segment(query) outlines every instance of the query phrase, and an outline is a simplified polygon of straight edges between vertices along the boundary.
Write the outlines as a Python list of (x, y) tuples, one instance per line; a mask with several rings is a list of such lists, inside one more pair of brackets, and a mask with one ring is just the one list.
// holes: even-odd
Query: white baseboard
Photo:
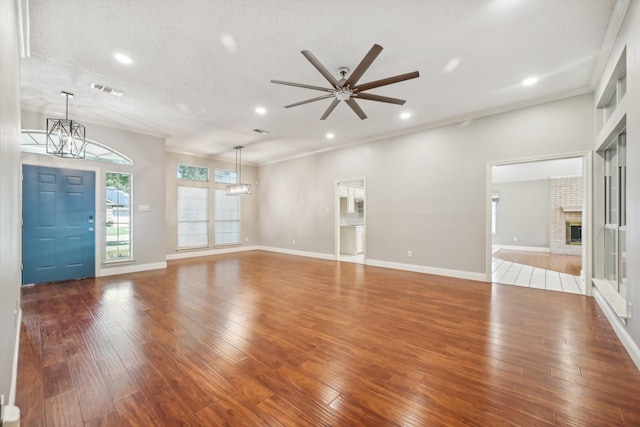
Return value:
[(166, 269), (167, 265), (166, 261), (162, 262), (136, 265), (135, 264), (118, 267), (102, 268), (97, 273), (97, 277), (101, 277), (115, 275), (139, 272), (158, 269)]
[(366, 258), (365, 263), (367, 265), (408, 271), (429, 274), (456, 278), (470, 280), (486, 282), (486, 273), (480, 273), (455, 270), (410, 264), (367, 259)]
[[(365, 259), (365, 265), (415, 272), (472, 280), (486, 282), (486, 273), (478, 273), (455, 270), (443, 269), (439, 268), (383, 261), (369, 259)], [(298, 256), (302, 256), (316, 258), (320, 259), (337, 261), (334, 254), (328, 254), (293, 250), (280, 248), (259, 246), (257, 249), (266, 251)]]
[(536, 247), (524, 246), (502, 245), (492, 245), (492, 253), (494, 253), (501, 249), (511, 250), (526, 251), (537, 252), (541, 252), (550, 253), (550, 247)]
[(638, 369), (640, 370), (640, 349), (635, 341), (630, 336), (625, 328), (623, 321), (618, 317), (602, 295), (600, 291), (597, 287), (592, 287), (593, 295), (618, 337), (632, 359)]
[(285, 254), (297, 256), (301, 256), (321, 259), (328, 260), (336, 260), (335, 254), (328, 254), (312, 252), (293, 250), (281, 248), (261, 246), (259, 246), (255, 249), (265, 251)]
[(189, 258), (215, 255), (229, 253), (233, 253), (249, 251), (256, 250), (260, 248), (257, 246), (233, 246), (231, 247), (222, 247), (203, 250), (185, 251), (166, 255), (166, 260), (173, 260)]
[(10, 389), (9, 400), (5, 403), (8, 405), (15, 405), (17, 381), (18, 361), (20, 341), (20, 337), (22, 320), (22, 310), (20, 307), (18, 314), (16, 329), (16, 337), (14, 355), (12, 367), (12, 372)]

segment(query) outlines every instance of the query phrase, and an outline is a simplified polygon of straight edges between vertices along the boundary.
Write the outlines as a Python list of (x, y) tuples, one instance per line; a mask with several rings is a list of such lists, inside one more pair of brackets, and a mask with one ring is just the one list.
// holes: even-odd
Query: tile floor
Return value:
[(496, 283), (513, 285), (571, 293), (579, 294), (583, 294), (580, 277), (558, 272), (498, 259), (492, 257), (492, 282)]

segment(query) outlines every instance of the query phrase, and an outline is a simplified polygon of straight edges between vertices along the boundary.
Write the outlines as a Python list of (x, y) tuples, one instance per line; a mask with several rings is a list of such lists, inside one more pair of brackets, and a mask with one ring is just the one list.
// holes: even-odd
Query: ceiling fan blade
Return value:
[(374, 44), (373, 46), (358, 65), (355, 70), (351, 73), (349, 77), (346, 81), (344, 85), (346, 87), (353, 87), (366, 71), (372, 63), (377, 57), (383, 49), (380, 45)]
[(320, 62), (310, 51), (304, 50), (300, 52), (314, 65), (314, 66), (332, 85), (336, 89), (341, 87), (336, 79)]
[(320, 119), (321, 120), (325, 120), (336, 107), (340, 101), (336, 98), (335, 98), (326, 110)]
[(351, 108), (360, 118), (362, 120), (366, 119), (367, 117), (366, 115), (353, 98), (351, 98), (345, 101)]
[(400, 105), (404, 105), (406, 101), (401, 99), (394, 98), (371, 94), (363, 93), (357, 93), (352, 96), (358, 97), (356, 98), (361, 99), (376, 101), (383, 102)]
[(309, 85), (290, 82), (275, 80), (271, 80), (271, 83), (273, 83), (291, 86), (310, 89), (323, 91), (327, 92), (331, 91), (329, 90), (331, 89), (322, 87)]
[(335, 96), (332, 94), (328, 94), (322, 96), (310, 99), (285, 106), (285, 108), (289, 108), (301, 105), (320, 100), (330, 98)]
[(355, 92), (361, 92), (375, 88), (396, 83), (407, 80), (419, 77), (419, 71), (408, 73), (387, 78), (375, 81), (354, 87), (353, 90)]

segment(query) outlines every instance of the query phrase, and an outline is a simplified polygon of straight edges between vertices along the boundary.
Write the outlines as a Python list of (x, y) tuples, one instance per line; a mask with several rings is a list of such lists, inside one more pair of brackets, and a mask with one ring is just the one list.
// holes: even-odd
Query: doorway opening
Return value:
[(335, 196), (336, 216), (335, 225), (336, 259), (340, 261), (364, 264), (366, 257), (366, 181), (363, 177), (358, 179), (340, 180), (336, 182)]
[(488, 220), (488, 280), (497, 283), (580, 294), (588, 294), (587, 278), (591, 267), (588, 261), (589, 244), (588, 231), (589, 210), (588, 205), (590, 198), (589, 173), (590, 155), (587, 153), (580, 155), (553, 157), (489, 164), (488, 177), (490, 212)]

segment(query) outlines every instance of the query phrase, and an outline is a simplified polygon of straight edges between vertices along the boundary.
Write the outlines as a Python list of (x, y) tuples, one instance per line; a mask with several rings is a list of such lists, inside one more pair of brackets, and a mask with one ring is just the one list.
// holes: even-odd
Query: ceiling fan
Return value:
[(352, 73), (347, 77), (349, 69), (342, 66), (338, 70), (341, 77), (339, 81), (326, 69), (310, 51), (305, 50), (300, 51), (333, 87), (329, 88), (276, 80), (270, 80), (273, 83), (292, 86), (327, 92), (325, 95), (288, 105), (284, 108), (289, 108), (324, 99), (333, 98), (333, 100), (319, 120), (325, 120), (336, 107), (340, 101), (344, 101), (362, 120), (367, 119), (366, 115), (357, 103), (355, 99), (361, 99), (388, 103), (400, 105), (404, 105), (405, 100), (377, 95), (363, 92), (380, 87), (419, 77), (419, 71), (412, 72), (358, 85), (356, 84), (383, 49), (380, 45), (374, 44)]

